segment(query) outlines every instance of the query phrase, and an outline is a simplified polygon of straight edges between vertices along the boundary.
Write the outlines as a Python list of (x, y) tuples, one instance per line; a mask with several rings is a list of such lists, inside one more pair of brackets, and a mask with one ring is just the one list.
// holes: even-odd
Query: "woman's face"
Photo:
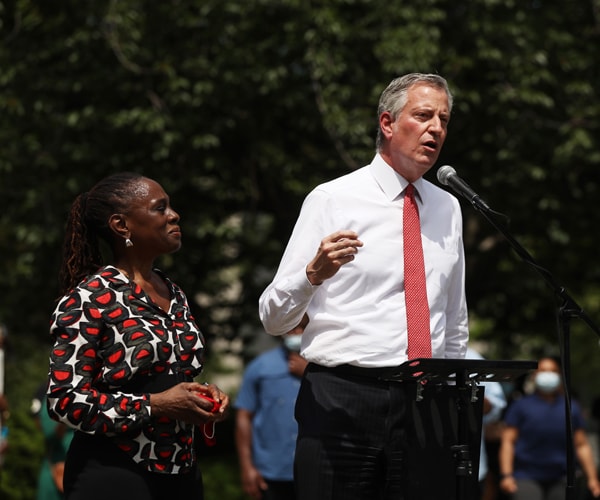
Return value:
[(538, 367), (537, 372), (543, 372), (541, 371), (560, 373), (560, 371), (559, 367), (555, 361), (551, 359), (547, 358), (542, 358), (538, 363)]
[(538, 363), (538, 368), (534, 378), (536, 389), (543, 394), (556, 394), (560, 389), (561, 378), (560, 375), (560, 368), (554, 360), (546, 358), (542, 358)]
[(175, 252), (181, 247), (181, 231), (178, 223), (180, 219), (178, 213), (174, 211), (170, 204), (169, 198), (161, 186), (151, 179), (144, 178), (139, 181), (134, 200), (130, 205), (125, 215), (127, 226), (130, 232), (130, 238), (136, 250), (150, 254), (159, 255)]

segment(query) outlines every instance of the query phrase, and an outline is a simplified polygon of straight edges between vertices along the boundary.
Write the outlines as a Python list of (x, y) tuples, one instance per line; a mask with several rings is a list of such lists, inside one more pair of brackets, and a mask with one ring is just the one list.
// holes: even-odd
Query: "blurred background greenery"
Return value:
[[(448, 138), (438, 164), (451, 164), (494, 209), (507, 215), (509, 231), (573, 296), (593, 320), (600, 320), (600, 268), (597, 264), (600, 174), (600, 0), (427, 0), (395, 2), (376, 0), (165, 0), (157, 3), (134, 0), (0, 0), (0, 322), (7, 328), (6, 391), (11, 405), (10, 446), (0, 477), (0, 497), (9, 500), (33, 499), (42, 440), (29, 413), (30, 401), (46, 374), (49, 340), (46, 327), (57, 293), (57, 274), (65, 216), (74, 197), (106, 175), (121, 170), (139, 171), (163, 184), (182, 217), (184, 248), (159, 264), (193, 299), (196, 315), (209, 341), (207, 379), (221, 381), (233, 395), (243, 363), (270, 344), (257, 319), (257, 299), (274, 272), (304, 197), (313, 186), (368, 163), (374, 152), (377, 97), (391, 79), (406, 72), (438, 72), (448, 79), (456, 100)], [(472, 337), (483, 354), (492, 359), (532, 359), (558, 350), (555, 295), (536, 271), (520, 261), (500, 234), (463, 200)], [(221, 425), (219, 445), (202, 457), (208, 499), (241, 499), (230, 419)], [(574, 389), (585, 404), (600, 393), (598, 337), (583, 321), (573, 320), (570, 336)], [(435, 183), (435, 168), (427, 176)]]

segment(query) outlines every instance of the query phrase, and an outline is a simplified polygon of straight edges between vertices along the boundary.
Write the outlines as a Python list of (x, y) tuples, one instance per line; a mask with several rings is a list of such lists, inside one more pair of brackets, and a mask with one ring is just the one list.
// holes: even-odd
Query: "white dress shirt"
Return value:
[[(479, 470), (478, 477), (479, 481), (484, 481), (489, 469), (485, 443), (484, 431), (487, 424), (500, 420), (503, 411), (507, 404), (503, 389), (499, 382), (492, 381), (490, 382), (483, 382), (477, 385), (485, 387), (484, 396), (488, 401), (490, 405), (490, 410), (487, 414), (483, 415), (482, 426), (482, 434), (480, 440), (480, 451)], [(468, 348), (466, 354), (466, 359), (484, 360), (485, 358), (472, 348)]]
[[(407, 360), (407, 343), (404, 289), (402, 217), (404, 191), (409, 182), (398, 174), (377, 154), (371, 164), (349, 174), (318, 186), (307, 196), (275, 277), (259, 298), (259, 314), (266, 331), (273, 335), (282, 335), (296, 326), (306, 311), (310, 321), (302, 336), (302, 356), (312, 362), (326, 366), (349, 364), (364, 367), (385, 367), (398, 365)], [(436, 358), (464, 358), (468, 338), (467, 311), (464, 289), (465, 270), (462, 237), (462, 217), (459, 204), (455, 197), (424, 179), (420, 179), (413, 183), (418, 193), (417, 200), (420, 216), (431, 324), (432, 356)], [(354, 230), (365, 246), (359, 248), (354, 260), (342, 266), (334, 276), (316, 287), (311, 284), (306, 275), (306, 266), (314, 257), (322, 239), (337, 230)]]

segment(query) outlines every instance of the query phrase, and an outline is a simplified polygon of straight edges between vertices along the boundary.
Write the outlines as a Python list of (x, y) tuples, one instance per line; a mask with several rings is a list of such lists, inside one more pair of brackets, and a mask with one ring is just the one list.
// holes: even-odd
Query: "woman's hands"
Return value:
[[(209, 422), (215, 422), (223, 420), (229, 404), (229, 397), (213, 384), (201, 384), (194, 382), (183, 382), (163, 392), (150, 395), (151, 415), (158, 417), (167, 417), (196, 425), (200, 425)], [(219, 408), (212, 413), (213, 403), (205, 399), (201, 395), (209, 397), (220, 404)]]

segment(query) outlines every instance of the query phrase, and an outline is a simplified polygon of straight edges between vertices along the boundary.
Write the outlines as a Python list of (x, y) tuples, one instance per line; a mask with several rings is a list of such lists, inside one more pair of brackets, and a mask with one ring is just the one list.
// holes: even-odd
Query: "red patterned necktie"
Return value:
[(404, 263), (405, 296), (408, 334), (408, 359), (423, 358), (431, 357), (430, 313), (427, 296), (419, 214), (414, 194), (414, 186), (410, 183), (405, 191), (403, 215)]

